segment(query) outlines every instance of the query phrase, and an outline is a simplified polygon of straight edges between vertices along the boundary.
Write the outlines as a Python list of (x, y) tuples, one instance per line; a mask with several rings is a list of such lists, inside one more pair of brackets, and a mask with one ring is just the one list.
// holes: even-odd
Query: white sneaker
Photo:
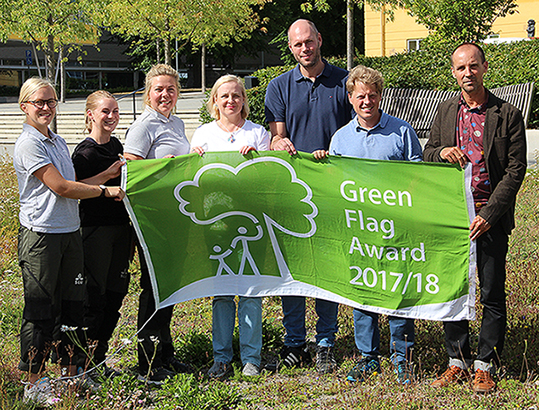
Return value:
[(258, 367), (252, 363), (246, 363), (243, 368), (242, 370), (242, 374), (246, 376), (256, 376), (260, 375), (260, 372)]
[(59, 402), (61, 400), (53, 393), (49, 378), (47, 377), (42, 377), (33, 384), (27, 384), (24, 389), (23, 402), (31, 402), (43, 406), (49, 406)]

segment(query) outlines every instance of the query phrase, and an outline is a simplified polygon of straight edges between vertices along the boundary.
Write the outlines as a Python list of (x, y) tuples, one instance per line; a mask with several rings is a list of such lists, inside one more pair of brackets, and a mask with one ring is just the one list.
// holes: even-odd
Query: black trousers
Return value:
[(129, 281), (129, 264), (132, 257), (133, 247), (133, 231), (130, 225), (126, 223), (121, 225), (81, 227), (81, 231), (84, 250), (84, 266), (87, 279), (87, 287), (88, 293), (86, 321), (88, 340), (96, 345), (93, 355), (93, 366), (105, 360), (108, 349), (108, 343), (117, 325), (123, 300), (128, 291)]
[[(138, 354), (139, 372), (143, 374), (147, 373), (150, 368), (154, 369), (165, 366), (174, 355), (174, 349), (171, 334), (170, 327), (173, 311), (173, 306), (158, 310), (154, 316), (138, 334)], [(142, 290), (139, 299), (138, 330), (144, 325), (155, 311), (156, 305), (151, 286), (149, 271), (140, 245), (137, 242), (137, 245), (141, 268), (141, 277), (140, 282)]]
[[(506, 273), (505, 266), (508, 247), (508, 237), (498, 222), (476, 240), (477, 252), (477, 265), (479, 280), (480, 302), (483, 306), (483, 314), (479, 336), (477, 360), (488, 363), (493, 361), (497, 366), (503, 350), (507, 320), (505, 285)], [(469, 325), (468, 321), (459, 321), (455, 322), (444, 322), (446, 346), (450, 358), (455, 358), (468, 362), (472, 360), (470, 345)]]

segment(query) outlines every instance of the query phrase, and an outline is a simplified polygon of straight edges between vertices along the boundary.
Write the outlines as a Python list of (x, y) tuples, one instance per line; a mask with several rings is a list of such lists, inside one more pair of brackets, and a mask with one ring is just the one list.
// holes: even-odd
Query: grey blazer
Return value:
[[(525, 127), (521, 112), (514, 106), (504, 101), (487, 91), (488, 97), (483, 144), (485, 158), (492, 191), (487, 205), (480, 210), (478, 214), (486, 220), (491, 226), (500, 222), (505, 233), (509, 235), (514, 227), (514, 210), (517, 193), (525, 176), (527, 164)], [(456, 132), (459, 95), (439, 104), (438, 111), (432, 126), (429, 139), (424, 149), (423, 157), (424, 161), (435, 162), (446, 162), (439, 156), (442, 149), (448, 147), (456, 146)]]

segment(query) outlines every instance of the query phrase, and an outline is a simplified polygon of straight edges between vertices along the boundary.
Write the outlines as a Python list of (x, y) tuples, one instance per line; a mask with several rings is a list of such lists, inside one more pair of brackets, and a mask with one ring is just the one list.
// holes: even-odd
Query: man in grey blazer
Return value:
[[(451, 70), (461, 90), (459, 95), (440, 104), (423, 155), (424, 161), (458, 163), (464, 168), (469, 161), (472, 167), (471, 187), (475, 206), (475, 217), (470, 226), (470, 239), (476, 241), (480, 299), (483, 309), (477, 355), (474, 365), (475, 372), (472, 387), (475, 392), (488, 393), (497, 388), (492, 376), (501, 356), (506, 331), (505, 262), (508, 246), (508, 236), (514, 227), (514, 211), (516, 196), (526, 172), (526, 145), (525, 128), (521, 113), (517, 108), (493, 95), (483, 86), (483, 77), (489, 68), (483, 50), (477, 44), (463, 43), (451, 54)], [(444, 322), (446, 346), (450, 360), (448, 370), (431, 384), (435, 387), (443, 387), (453, 382), (469, 379), (468, 369), (472, 364), (468, 321)]]

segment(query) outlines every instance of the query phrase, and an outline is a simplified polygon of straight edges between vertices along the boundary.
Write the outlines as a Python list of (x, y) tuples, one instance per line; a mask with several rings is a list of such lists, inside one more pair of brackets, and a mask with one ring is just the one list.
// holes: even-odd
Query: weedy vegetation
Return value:
[[(399, 386), (389, 360), (387, 319), (382, 318), (382, 373), (362, 384), (347, 384), (345, 375), (358, 359), (353, 337), (352, 308), (340, 305), (338, 338), (335, 351), (340, 368), (333, 374), (319, 376), (313, 367), (272, 371), (282, 344), (283, 329), (280, 299), (276, 297), (265, 298), (263, 304), (263, 322), (264, 336), (263, 361), (270, 370), (257, 377), (242, 377), (239, 357), (234, 358), (234, 374), (226, 381), (209, 381), (204, 375), (212, 363), (211, 328), (211, 302), (208, 298), (190, 301), (176, 306), (172, 329), (178, 358), (194, 367), (196, 372), (190, 375), (178, 375), (159, 388), (150, 388), (136, 379), (136, 323), (139, 287), (139, 272), (136, 258), (131, 267), (132, 279), (129, 293), (124, 302), (120, 322), (111, 341), (108, 365), (122, 372), (121, 376), (104, 382), (98, 392), (81, 394), (75, 391), (62, 393), (55, 409), (307, 409), (311, 408), (384, 410), (401, 409), (539, 409), (539, 251), (539, 173), (537, 169), (530, 169), (518, 197), (517, 210), (517, 227), (511, 237), (507, 268), (508, 323), (506, 346), (501, 358), (502, 366), (497, 373), (498, 389), (491, 395), (474, 395), (468, 383), (434, 391), (428, 384), (445, 369), (447, 361), (441, 322), (416, 321), (416, 348), (411, 362), (417, 379), (411, 386)], [(17, 369), (19, 354), (19, 335), (23, 304), (23, 286), (17, 260), (18, 202), (17, 183), (11, 160), (6, 157), (0, 159), (0, 295), (0, 410), (31, 409), (36, 407), (22, 402), (25, 375)], [(313, 301), (309, 299), (307, 316), (308, 338), (314, 340), (316, 318)], [(48, 365), (49, 377), (59, 378), (58, 365)], [(471, 322), (472, 333), (477, 336), (478, 322)], [(482, 311), (478, 304), (478, 317)]]

